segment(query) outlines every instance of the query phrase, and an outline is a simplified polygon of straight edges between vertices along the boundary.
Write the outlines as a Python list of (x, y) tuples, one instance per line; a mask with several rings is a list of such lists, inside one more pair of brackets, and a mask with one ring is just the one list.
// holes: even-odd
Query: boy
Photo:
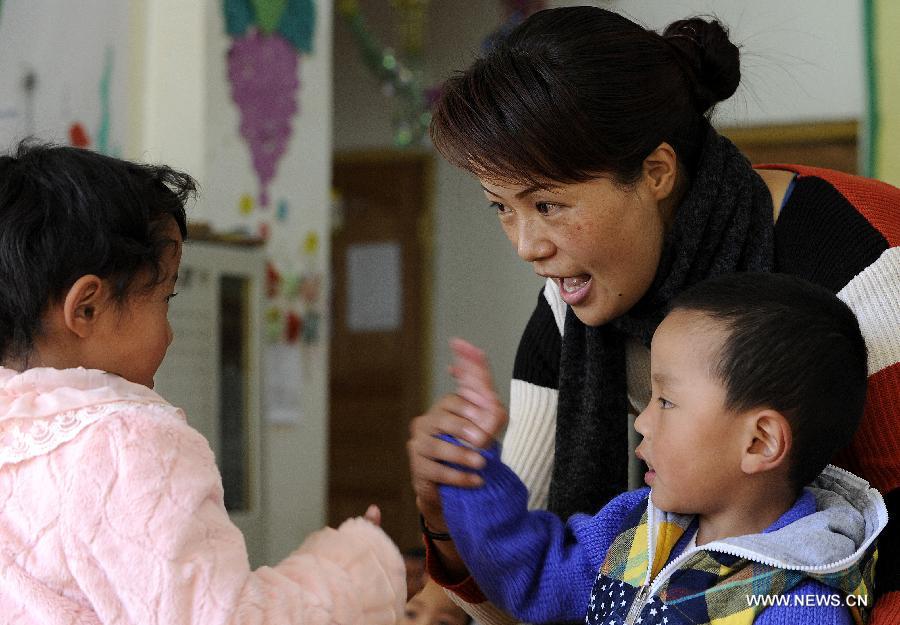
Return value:
[[(455, 546), (484, 595), (501, 608), (528, 622), (583, 619), (588, 623), (676, 625), (683, 623), (849, 623), (866, 618), (866, 606), (873, 605), (874, 540), (888, 520), (882, 497), (863, 480), (827, 464), (834, 453), (848, 444), (861, 417), (866, 389), (866, 348), (853, 313), (830, 292), (794, 277), (776, 274), (734, 274), (701, 283), (680, 296), (654, 335), (651, 351), (652, 397), (634, 425), (644, 438), (637, 452), (650, 468), (644, 479), (650, 488), (619, 495), (594, 516), (576, 515), (564, 523), (550, 513), (526, 510), (527, 493), (518, 478), (500, 462), (497, 446), (484, 451), (483, 488), (441, 487), (444, 516)], [(456, 370), (462, 396), (486, 392), (466, 381), (477, 380), (479, 363), (458, 354)], [(477, 587), (464, 598), (478, 600)]]

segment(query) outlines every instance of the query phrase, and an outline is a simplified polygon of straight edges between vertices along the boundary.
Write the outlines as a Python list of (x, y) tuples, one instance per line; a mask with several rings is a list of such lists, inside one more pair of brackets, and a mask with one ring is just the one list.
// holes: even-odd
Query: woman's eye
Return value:
[(674, 404), (668, 400), (662, 397), (658, 397), (660, 408), (664, 409), (668, 409), (674, 407)]
[(173, 292), (167, 296), (165, 301), (168, 303), (178, 295), (178, 292)]

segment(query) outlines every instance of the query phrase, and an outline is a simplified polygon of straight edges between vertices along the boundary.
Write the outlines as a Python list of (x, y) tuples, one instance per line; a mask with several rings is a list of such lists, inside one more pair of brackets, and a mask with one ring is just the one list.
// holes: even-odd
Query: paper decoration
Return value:
[(279, 201), (276, 213), (276, 219), (280, 222), (286, 222), (288, 215), (288, 204), (286, 199), (283, 198)]
[(279, 343), (266, 346), (264, 357), (264, 394), (265, 414), (269, 423), (284, 424), (295, 424), (300, 422), (302, 414), (302, 400), (301, 391), (303, 384), (300, 350), (294, 345)]
[(316, 311), (310, 311), (304, 319), (302, 339), (304, 344), (314, 344), (318, 342), (320, 338), (321, 315)]
[(99, 125), (97, 133), (97, 151), (103, 154), (111, 155), (109, 142), (111, 118), (110, 101), (110, 85), (113, 67), (113, 51), (111, 47), (107, 47), (105, 53), (104, 69), (99, 83), (101, 113)]
[(257, 31), (250, 31), (246, 36), (236, 39), (228, 52), (228, 76), (232, 86), (231, 95), (241, 114), (240, 133), (249, 146), (253, 164), (260, 186), (259, 203), (265, 207), (268, 203), (268, 187), (275, 174), (278, 162), (286, 150), (292, 131), (292, 119), (298, 108), (297, 102), (299, 57), (288, 42), (276, 34), (265, 35)]
[(269, 204), (268, 187), (275, 175), (278, 163), (286, 150), (292, 131), (292, 119), (299, 109), (297, 99), (300, 82), (298, 76), (299, 54), (311, 51), (315, 14), (313, 0), (224, 0), (223, 5), (227, 31), (234, 39), (227, 56), (228, 72), (232, 97), (241, 114), (240, 133), (250, 148), (251, 158), (260, 186), (259, 196), (260, 204), (265, 207)]
[(380, 81), (385, 94), (396, 99), (399, 108), (393, 119), (395, 146), (404, 147), (420, 143), (426, 138), (431, 116), (428, 95), (436, 93), (436, 89), (423, 87), (421, 66), (422, 34), (427, 0), (392, 0), (392, 4), (401, 17), (404, 27), (403, 39), (404, 44), (400, 59), (391, 47), (384, 47), (371, 32), (361, 11), (357, 0), (338, 0), (337, 9), (351, 31), (364, 62)]
[(285, 328), (285, 338), (288, 343), (296, 343), (304, 326), (303, 320), (301, 318), (298, 314), (292, 311), (287, 314)]
[(322, 281), (322, 275), (318, 273), (305, 274), (300, 281), (299, 289), (299, 293), (303, 301), (308, 305), (312, 306), (318, 303), (320, 298)]
[(243, 194), (239, 201), (239, 209), (240, 213), (244, 215), (248, 215), (252, 212), (254, 203), (251, 194)]
[(83, 125), (79, 122), (75, 122), (69, 126), (69, 141), (72, 146), (80, 148), (88, 148), (90, 145), (90, 139)]
[(282, 338), (282, 315), (281, 310), (276, 307), (270, 307), (265, 314), (265, 337), (267, 342), (271, 343), (280, 341)]
[[(255, 26), (266, 32), (276, 31), (287, 40), (301, 53), (312, 53), (315, 23), (315, 5), (313, 0), (273, 0), (269, 2), (261, 2), (254, 0), (225, 0), (223, 4), (227, 34), (233, 37), (242, 36), (250, 27)], [(260, 19), (260, 5), (271, 5), (262, 7), (263, 15)], [(277, 19), (273, 19), (280, 7), (281, 13)], [(270, 28), (273, 21), (278, 25)]]
[(271, 299), (276, 297), (280, 294), (282, 280), (280, 272), (278, 271), (273, 263), (269, 261), (266, 266), (266, 296)]
[(308, 255), (314, 255), (318, 251), (319, 243), (319, 238), (317, 233), (313, 231), (309, 231), (304, 240), (303, 248), (303, 252)]

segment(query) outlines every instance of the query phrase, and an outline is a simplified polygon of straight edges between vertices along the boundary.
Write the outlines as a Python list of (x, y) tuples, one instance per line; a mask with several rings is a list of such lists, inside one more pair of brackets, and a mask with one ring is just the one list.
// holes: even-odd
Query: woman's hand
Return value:
[(506, 411), (494, 392), (492, 377), (483, 352), (465, 341), (456, 338), (451, 343), (455, 361), (449, 370), (458, 383), (457, 393), (445, 395), (432, 406), (427, 413), (412, 420), (410, 427), (410, 439), (407, 445), (413, 486), (418, 506), (430, 528), (436, 531), (445, 531), (437, 488), (438, 483), (464, 487), (476, 487), (481, 485), (481, 478), (472, 473), (450, 467), (442, 463), (451, 463), (467, 469), (477, 470), (483, 466), (484, 460), (477, 451), (438, 439), (436, 435), (446, 433), (475, 448), (485, 448), (505, 427), (507, 420)]

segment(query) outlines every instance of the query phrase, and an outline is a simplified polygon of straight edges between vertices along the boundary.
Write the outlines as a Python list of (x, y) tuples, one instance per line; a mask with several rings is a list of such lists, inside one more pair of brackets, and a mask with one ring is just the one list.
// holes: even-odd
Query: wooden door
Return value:
[(386, 152), (377, 154), (336, 156), (332, 183), (342, 197), (340, 214), (336, 215), (332, 240), (333, 320), (330, 357), (329, 524), (334, 525), (348, 517), (361, 514), (370, 502), (381, 506), (384, 529), (403, 549), (421, 544), (405, 449), (409, 420), (426, 409), (429, 353), (428, 332), (430, 230), (429, 196), (431, 173), (430, 155)]

